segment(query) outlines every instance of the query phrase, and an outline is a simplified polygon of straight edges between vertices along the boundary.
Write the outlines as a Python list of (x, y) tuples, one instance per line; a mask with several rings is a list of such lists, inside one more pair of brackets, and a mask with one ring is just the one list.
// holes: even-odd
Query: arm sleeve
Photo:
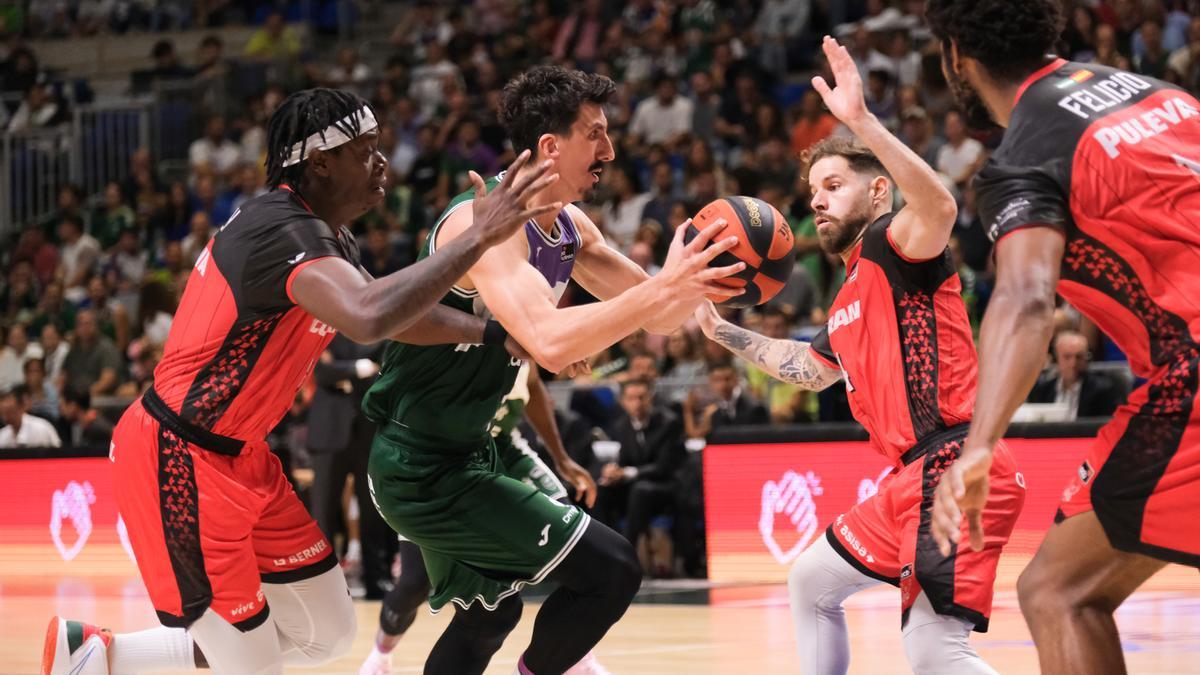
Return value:
[(1057, 229), (1065, 234), (1071, 222), (1070, 208), (1065, 194), (1051, 172), (1041, 167), (1015, 167), (989, 163), (979, 174), (975, 182), (978, 207), (983, 224), (989, 238), (995, 242), (1012, 232), (1029, 226), (1048, 227)]

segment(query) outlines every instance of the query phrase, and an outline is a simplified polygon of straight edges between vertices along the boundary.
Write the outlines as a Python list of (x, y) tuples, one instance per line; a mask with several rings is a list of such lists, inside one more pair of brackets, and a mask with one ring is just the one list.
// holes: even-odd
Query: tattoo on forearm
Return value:
[(810, 344), (791, 340), (772, 339), (728, 323), (723, 323), (714, 331), (714, 340), (731, 351), (781, 380), (810, 390), (823, 390), (838, 380), (838, 376), (814, 360), (810, 352)]

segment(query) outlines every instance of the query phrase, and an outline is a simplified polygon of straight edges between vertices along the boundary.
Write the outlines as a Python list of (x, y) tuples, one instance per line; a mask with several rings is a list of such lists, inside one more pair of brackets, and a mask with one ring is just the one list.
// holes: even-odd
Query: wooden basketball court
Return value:
[[(698, 588), (696, 584), (647, 582), (636, 603), (596, 650), (601, 662), (616, 674), (798, 673), (784, 586), (744, 585)], [(37, 672), (46, 622), (53, 613), (103, 624), (119, 632), (151, 627), (157, 623), (140, 582), (129, 574), (130, 566), (118, 546), (84, 569), (73, 565), (71, 575), (60, 575), (57, 564), (47, 564), (41, 552), (5, 545), (0, 556), (0, 675), (21, 675)], [(1200, 575), (1191, 569), (1169, 566), (1117, 614), (1131, 673), (1179, 674), (1200, 672)], [(847, 603), (853, 650), (852, 673), (909, 673), (899, 633), (898, 590), (882, 586), (857, 595)], [(973, 638), (978, 651), (1001, 673), (1037, 673), (1036, 654), (1017, 607), (1014, 581), (1025, 560), (1010, 558), (1004, 562), (989, 633)], [(444, 612), (438, 615), (422, 614), (395, 653), (396, 672), (415, 674), (451, 614)], [(380, 603), (358, 601), (359, 633), (352, 654), (318, 671), (352, 675), (371, 648)], [(528, 641), (538, 600), (531, 598), (521, 623), (493, 661), (488, 673), (511, 674), (518, 655)]]

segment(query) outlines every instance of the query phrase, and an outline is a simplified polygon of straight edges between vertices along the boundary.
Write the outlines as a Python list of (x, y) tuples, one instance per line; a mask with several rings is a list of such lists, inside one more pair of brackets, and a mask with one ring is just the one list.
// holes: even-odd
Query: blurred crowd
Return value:
[[(316, 85), (353, 89), (371, 102), (381, 125), (381, 148), (390, 162), (387, 197), (354, 225), (367, 271), (378, 277), (414, 262), (433, 221), (453, 196), (467, 187), (467, 171), (496, 172), (514, 157), (496, 115), (505, 81), (533, 63), (553, 62), (611, 76), (619, 87), (606, 112), (617, 155), (585, 209), (612, 244), (652, 274), (662, 264), (673, 229), (706, 203), (729, 193), (758, 196), (779, 208), (795, 233), (797, 264), (785, 290), (766, 306), (728, 317), (772, 337), (808, 338), (817, 332), (844, 276), (841, 260), (820, 251), (800, 159), (806, 148), (829, 135), (847, 133), (808, 84), (813, 73), (830, 77), (817, 44), (828, 33), (847, 45), (860, 68), (870, 110), (940, 173), (959, 201), (959, 217), (950, 246), (972, 322), (977, 327), (991, 289), (990, 245), (975, 208), (971, 179), (998, 141), (998, 133), (968, 130), (942, 75), (938, 46), (924, 25), (921, 0), (581, 0), (477, 0), (405, 2), (401, 20), (367, 48), (319, 37), (308, 45), (291, 20), (297, 3), (166, 0), (34, 0), (1, 11), (0, 90), (22, 96), (3, 113), (10, 131), (64, 124), (71, 119), (67, 104), (24, 38), (253, 23), (255, 30), (243, 47), (228, 50), (219, 28), (209, 32), (194, 55), (180, 54), (167, 36), (155, 43), (141, 81), (172, 80), (194, 87), (196, 120), (183, 171), (167, 172), (147, 148), (131, 155), (127, 180), (109, 183), (98, 195), (61, 184), (56, 212), (40, 222), (15, 223), (3, 248), (0, 312), (6, 343), (0, 356), (0, 401), (6, 425), (21, 427), (19, 411), (49, 420), (63, 445), (103, 437), (108, 421), (94, 403), (133, 398), (149, 384), (189, 270), (215, 230), (246, 200), (264, 192), (265, 121), (290, 90)], [(686, 446), (700, 447), (713, 430), (730, 425), (851, 420), (844, 392), (839, 386), (817, 395), (777, 381), (731, 357), (690, 325), (670, 336), (634, 335), (596, 357), (592, 374), (575, 382), (569, 410), (587, 439), (621, 437), (631, 420), (663, 419), (675, 436), (650, 448), (668, 476), (688, 472)], [(1058, 53), (1071, 59), (1121, 67), (1200, 91), (1200, 2), (1149, 0), (1067, 0), (1069, 18)], [(1071, 402), (1073, 415), (1107, 415), (1130, 383), (1092, 372), (1088, 362), (1124, 359), (1078, 312), (1064, 304), (1045, 376), (1030, 400)], [(244, 98), (213, 97), (242, 63), (286, 63), (284, 72)], [(311, 386), (298, 403), (292, 423), (302, 427)], [(585, 304), (593, 299), (573, 285), (564, 302)], [(584, 457), (601, 477), (616, 462)]]

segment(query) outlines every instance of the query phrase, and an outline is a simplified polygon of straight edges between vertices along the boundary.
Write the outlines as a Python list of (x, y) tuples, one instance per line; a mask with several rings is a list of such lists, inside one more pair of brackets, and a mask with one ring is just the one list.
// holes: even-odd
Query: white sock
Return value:
[(359, 539), (352, 539), (348, 542), (345, 557), (348, 560), (361, 560), (361, 543)]
[(193, 640), (186, 630), (161, 626), (133, 633), (116, 634), (108, 649), (110, 672), (114, 675), (170, 670), (195, 670)]

